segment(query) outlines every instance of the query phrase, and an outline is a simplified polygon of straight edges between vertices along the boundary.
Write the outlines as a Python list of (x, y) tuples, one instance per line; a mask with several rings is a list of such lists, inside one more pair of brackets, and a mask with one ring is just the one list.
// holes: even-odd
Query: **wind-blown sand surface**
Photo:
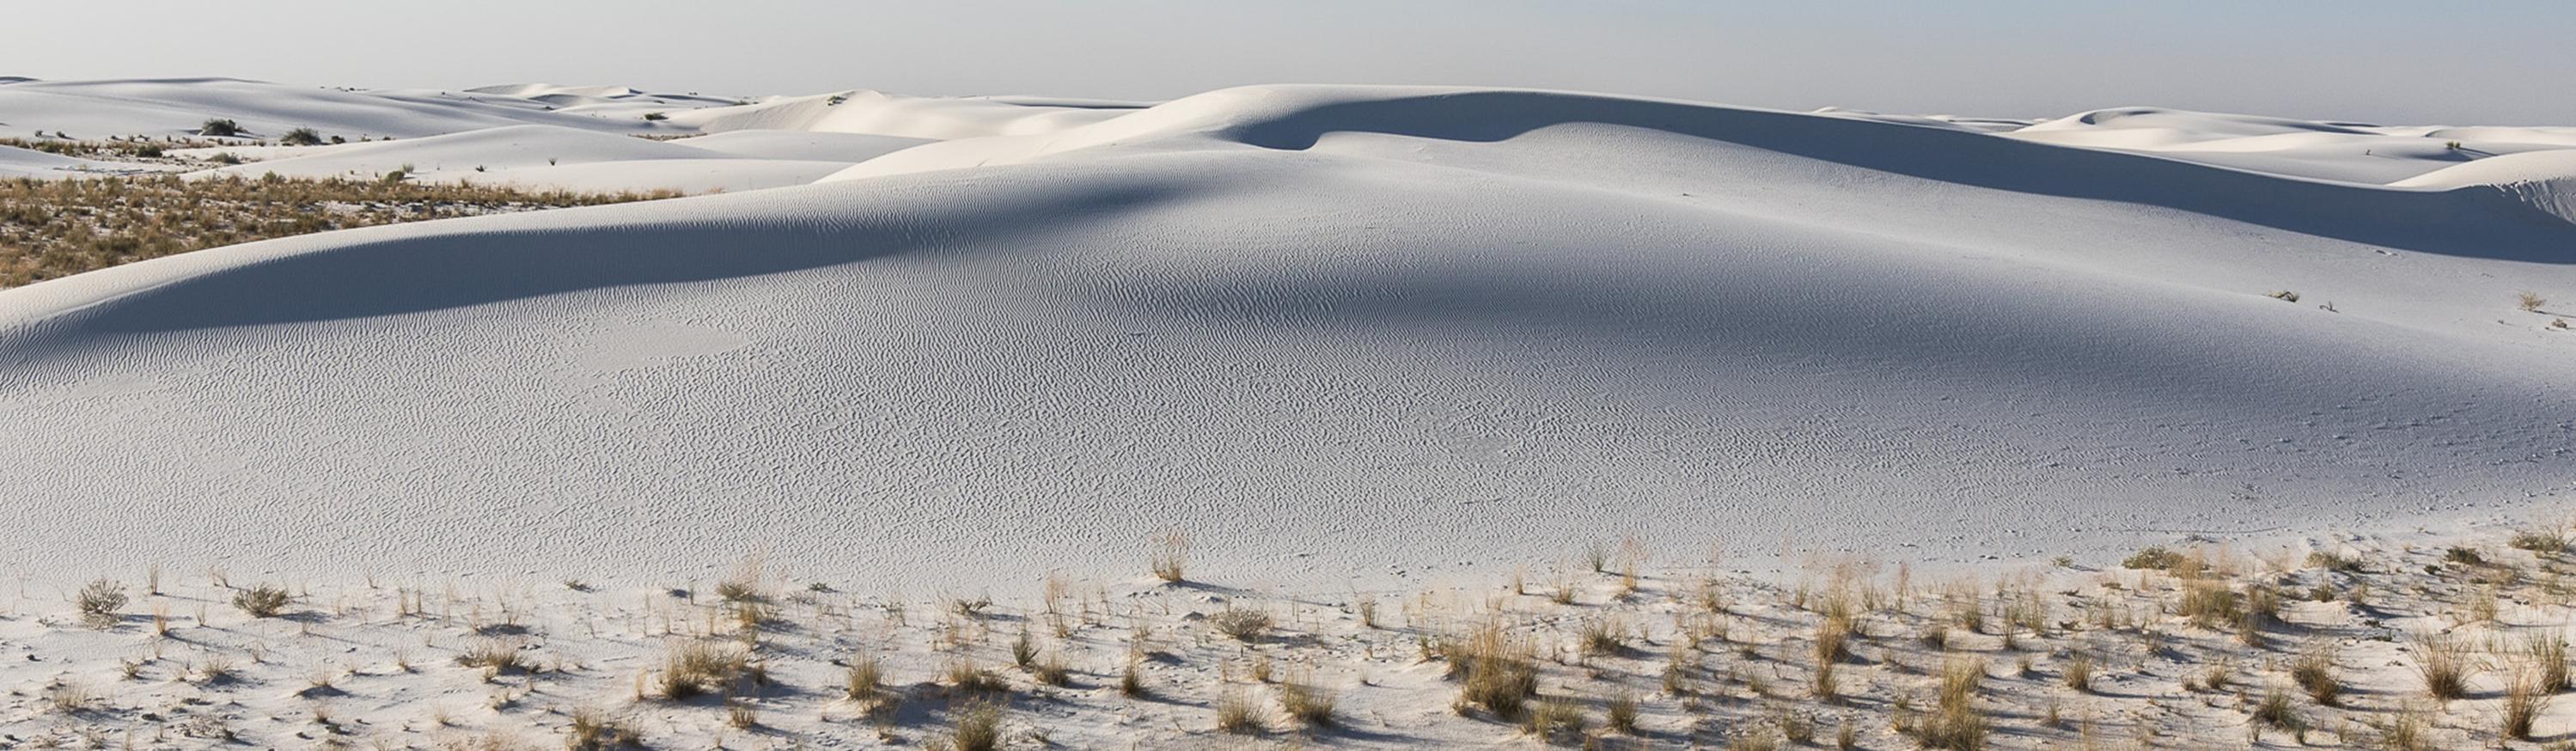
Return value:
[[(403, 140), (263, 151), (229, 173), (365, 174), (410, 164), (428, 179), (550, 178), (603, 187), (692, 179), (730, 195), (343, 231), (191, 253), (0, 292), (0, 465), (18, 470), (0, 505), (17, 523), (0, 548), (31, 592), (55, 592), (153, 560), (255, 580), (348, 581), (593, 582), (623, 596), (714, 577), (746, 553), (847, 591), (1033, 594), (1053, 575), (1173, 602), (1189, 594), (1133, 581), (1158, 530), (1195, 537), (1195, 578), (1236, 593), (1409, 592), (1477, 581), (1611, 537), (1688, 558), (1719, 544), (1747, 569), (1778, 570), (1814, 550), (1945, 565), (2070, 554), (2086, 565), (2187, 536), (2327, 545), (2336, 531), (2456, 531), (2557, 509), (2576, 463), (2575, 336), (2559, 318), (2576, 295), (2576, 173), (2564, 128), (2385, 127), (2130, 108), (2041, 121), (1786, 112), (1564, 92), (1402, 87), (1264, 86), (1222, 90), (1157, 105), (1016, 98), (934, 99), (859, 92), (733, 104), (555, 87), (499, 87), (470, 96), (321, 91), (285, 114), (238, 115), (260, 133), (329, 117)], [(235, 109), (237, 81), (197, 98), (86, 114), (73, 127), (156, 135)], [(0, 84), (0, 121), (19, 128), (36, 96), (133, 84)], [(576, 606), (563, 624), (648, 618), (656, 604)]]

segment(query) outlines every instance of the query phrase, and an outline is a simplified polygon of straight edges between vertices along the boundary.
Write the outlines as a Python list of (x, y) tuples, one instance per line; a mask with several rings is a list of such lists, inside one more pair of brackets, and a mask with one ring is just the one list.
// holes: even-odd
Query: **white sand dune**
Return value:
[(829, 142), (831, 134), (789, 133), (770, 138), (750, 131), (714, 143), (723, 150), (696, 147), (710, 137), (662, 141), (543, 125), (521, 125), (412, 139), (304, 147), (201, 148), (175, 151), (179, 155), (201, 157), (227, 152), (255, 162), (189, 173), (193, 177), (255, 177), (272, 172), (287, 177), (370, 178), (406, 168), (411, 179), (595, 192), (674, 190), (690, 193), (748, 190), (806, 184), (878, 154), (918, 143), (909, 140), (840, 135), (858, 142)]
[(804, 131), (737, 130), (683, 139), (674, 143), (747, 158), (858, 162), (933, 141), (931, 139), (865, 134)]
[[(915, 146), (851, 166), (824, 183), (753, 193), (356, 230), (198, 252), (0, 292), (0, 464), (20, 470), (0, 506), (21, 528), (0, 541), (0, 557), (37, 577), (85, 578), (138, 553), (295, 572), (488, 573), (656, 582), (764, 549), (783, 565), (863, 586), (1021, 588), (1050, 568), (1113, 577), (1137, 571), (1147, 532), (1177, 526), (1199, 537), (1201, 567), (1231, 582), (1333, 586), (1475, 574), (1633, 531), (1660, 551), (1838, 548), (1929, 558), (2110, 550), (2191, 533), (2238, 535), (2455, 521), (2514, 512), (2565, 492), (2576, 449), (2576, 337), (2511, 303), (2521, 289), (2576, 298), (2576, 226), (2538, 154), (2507, 176), (2393, 187), (2297, 177), (1941, 126), (1570, 93), (1480, 89), (1275, 86), (1222, 90), (1137, 111), (1072, 109), (1003, 119), (964, 103), (910, 104), (917, 120), (811, 97), (739, 108), (691, 125), (930, 136), (1030, 132)], [(2228, 120), (2229, 138), (2350, 128)]]
[[(551, 103), (509, 94), (460, 91), (358, 90), (286, 85), (222, 78), (92, 80), (88, 81), (30, 81), (0, 86), (0, 134), (15, 135), (36, 130), (67, 132), (77, 138), (103, 138), (113, 135), (177, 136), (195, 134), (207, 118), (233, 119), (254, 138), (274, 139), (302, 126), (353, 140), (363, 137), (414, 137), (520, 124), (541, 124), (608, 132), (647, 132), (655, 129), (640, 112), (555, 112)], [(678, 110), (678, 105), (657, 103), (636, 108)]]
[(137, 173), (152, 170), (149, 166), (75, 158), (32, 149), (0, 145), (0, 178), (59, 178)]
[(776, 98), (747, 106), (689, 111), (671, 115), (671, 122), (711, 132), (739, 130), (792, 130), (866, 134), (935, 140), (1044, 133), (1116, 118), (1145, 107), (1141, 103), (1023, 97), (912, 97), (860, 89), (832, 94)]

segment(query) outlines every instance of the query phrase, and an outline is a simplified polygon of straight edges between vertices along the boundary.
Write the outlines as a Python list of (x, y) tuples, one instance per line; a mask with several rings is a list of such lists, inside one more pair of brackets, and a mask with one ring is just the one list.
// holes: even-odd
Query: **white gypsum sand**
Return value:
[[(212, 603), (209, 656), (279, 655), (229, 722), (267, 744), (343, 731), (267, 724), (318, 705), (276, 670), (317, 671), (327, 635), (454, 655), (512, 612), (544, 620), (526, 651), (572, 667), (488, 683), (447, 665), (340, 690), (410, 743), (495, 729), (551, 735), (584, 703), (691, 740), (717, 731), (716, 706), (633, 701), (673, 639), (738, 635), (700, 589), (748, 553), (839, 591), (781, 604), (792, 631), (765, 641), (780, 693), (739, 697), (788, 734), (875, 737), (830, 688), (850, 650), (883, 649), (898, 681), (920, 681), (961, 655), (992, 663), (1016, 622), (939, 611), (989, 592), (1020, 618), (1057, 576), (1098, 601), (1062, 723), (1006, 721), (1084, 746), (1133, 736), (1204, 742), (1221, 680), (1256, 656), (1214, 639), (1200, 619), (1238, 599), (1263, 604), (1313, 640), (1270, 656), (1328, 671), (1356, 709), (1346, 745), (1509, 742), (1508, 723), (1452, 713), (1457, 687), (1407, 651), (1499, 609), (1557, 650), (1591, 617), (1670, 625), (1602, 675), (1551, 666), (1541, 690), (1602, 706), (1615, 685), (1646, 692), (1702, 570), (1674, 569), (1612, 606), (1589, 574), (1574, 606), (1493, 587), (1516, 566), (1555, 574), (1585, 541), (1628, 537), (1662, 561), (1729, 549), (1727, 587), (1780, 587), (1807, 554), (1833, 551), (1992, 580), (1977, 561), (2070, 555), (2098, 567), (2140, 546), (2200, 536), (2272, 550), (2341, 547), (2333, 531), (2454, 533), (2555, 512), (2576, 447), (2563, 297), (2576, 296), (2576, 201), (2562, 128), (2383, 127), (2126, 107), (2048, 121), (1763, 110), (1560, 91), (1259, 85), (1157, 104), (844, 94), (719, 101), (535, 85), (447, 95), (325, 91), (283, 116), (178, 82), (88, 83), (159, 106), (96, 105), (83, 124), (168, 138), (205, 116), (235, 116), (256, 131), (418, 117), (395, 143), (234, 148), (254, 162), (210, 174), (378, 174), (605, 189), (684, 188), (730, 195), (361, 229), (207, 250), (0, 291), (0, 465), (16, 468), (0, 552), (24, 581), (15, 640), (78, 664), (21, 681), (29, 728), (70, 733), (33, 699), (149, 648), (136, 625), (83, 633), (59, 603), (93, 577), (131, 578), (140, 550), (178, 571), (227, 570), (176, 595)], [(2375, 630), (2432, 625), (2484, 587), (2548, 587), (2546, 566), (2423, 573), (2419, 537), (2363, 538), (2393, 593), (2384, 612), (2297, 605), (2288, 621), (2347, 643), (2365, 686), (2400, 681)], [(2106, 640), (2190, 639), (2185, 660), (2149, 643), (2121, 679), (2155, 687), (2101, 700), (2098, 726), (2232, 741), (2246, 737), (2246, 698), (2162, 684), (2215, 659), (2228, 623), (2174, 634), (2132, 617)], [(1166, 666), (1185, 698), (1139, 705), (1107, 689), (1137, 622), (1191, 646)], [(1354, 628), (1355, 593), (1457, 592), (1426, 633)], [(291, 582), (320, 637), (221, 610), (239, 586)], [(2066, 586), (2152, 612), (2190, 584), (2077, 576)], [(1141, 579), (1159, 532), (1193, 537), (1192, 588)], [(1876, 663), (1853, 696), (1909, 695), (1937, 651)], [(936, 692), (914, 686), (888, 734), (910, 742), (949, 721)], [(2116, 649), (2069, 635), (2027, 651), (1977, 641), (1998, 676), (2019, 653), (2054, 671), (2062, 649)], [(451, 727), (385, 708), (498, 697)], [(113, 689), (118, 718), (209, 688)], [(1804, 681), (1791, 646), (1726, 683)], [(1677, 692), (1650, 704), (1655, 732), (1700, 737)], [(360, 578), (436, 591), (449, 612), (425, 614)], [(1811, 629), (1785, 589), (1768, 649)], [(1795, 703), (1747, 698), (1721, 703), (1731, 728)], [(2315, 584), (2297, 560), (2227, 586)], [(2025, 722), (2052, 696), (2016, 682), (2009, 704)], [(2344, 720), (2399, 718), (2390, 688)], [(0, 84), (0, 123), (24, 110), (13, 84)], [(2073, 719), (2014, 743), (2077, 738)], [(1879, 737), (1901, 713), (1868, 704)], [(1887, 615), (1912, 630), (1934, 610)]]

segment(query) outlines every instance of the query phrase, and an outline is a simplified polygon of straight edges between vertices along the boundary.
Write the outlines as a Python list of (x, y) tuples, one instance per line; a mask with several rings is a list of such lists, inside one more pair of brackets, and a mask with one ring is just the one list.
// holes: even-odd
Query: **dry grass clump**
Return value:
[(2092, 689), (2091, 684), (2095, 666), (2091, 654), (2085, 650), (2078, 649), (2069, 654), (2061, 672), (2061, 680), (2067, 688), (2083, 693), (2090, 693)]
[(2500, 729), (2507, 737), (2523, 740), (2531, 740), (2534, 721), (2554, 696), (2543, 688), (2542, 666), (2524, 661), (2513, 669), (2503, 697)]
[(1154, 575), (1165, 582), (1176, 583), (1184, 581), (1192, 542), (1187, 534), (1177, 529), (1172, 529), (1156, 534), (1152, 540), (1154, 551), (1149, 562), (1149, 566)]
[(2568, 644), (2562, 632), (2552, 631), (2546, 633), (2524, 636), (2520, 642), (2520, 653), (2533, 672), (2537, 687), (2542, 692), (2552, 694), (2563, 693), (2570, 689)]
[(997, 704), (985, 701), (974, 701), (965, 704), (953, 711), (953, 725), (947, 736), (929, 741), (927, 747), (952, 749), (956, 751), (989, 751), (1000, 747), (1002, 708)]
[(1208, 623), (1221, 633), (1241, 641), (1254, 641), (1274, 625), (1274, 619), (1267, 611), (1253, 608), (1239, 608), (1230, 603), (1225, 609), (1209, 617)]
[(2560, 524), (2516, 530), (2507, 541), (2509, 547), (2533, 552), (2545, 556), (2555, 555), (2566, 552), (2570, 543), (2569, 530)]
[(16, 286), (127, 263), (208, 248), (339, 229), (486, 214), (676, 197), (672, 192), (601, 194), (521, 191), (509, 188), (363, 180), (284, 178), (185, 179), (162, 175), (51, 180), (27, 178), (0, 179), (0, 287)]
[(2547, 301), (2543, 296), (2531, 291), (2516, 292), (2516, 302), (2518, 309), (2528, 312), (2536, 312), (2546, 305)]
[(1627, 626), (1616, 618), (1587, 619), (1579, 628), (1577, 641), (1581, 652), (1587, 656), (1595, 656), (1623, 654), (1627, 649)]
[(1983, 751), (1993, 723), (1974, 703), (1986, 674), (1987, 664), (1981, 659), (1954, 656), (1945, 660), (1939, 679), (1934, 712), (1921, 720), (1915, 731), (1916, 740), (1925, 748), (1952, 751)]
[(266, 584), (261, 584), (235, 593), (232, 603), (238, 610), (257, 618), (273, 617), (281, 613), (291, 599), (291, 595), (282, 587)]
[(877, 697), (882, 689), (883, 675), (881, 663), (874, 656), (860, 656), (850, 659), (846, 672), (844, 686), (846, 698), (852, 701), (861, 702), (871, 701)]
[(683, 700), (703, 694), (727, 691), (741, 678), (748, 667), (749, 655), (737, 646), (710, 641), (690, 640), (675, 643), (665, 653), (660, 681), (663, 697), (672, 700)]
[(572, 710), (565, 740), (567, 749), (571, 751), (599, 751), (618, 748), (643, 748), (641, 736), (622, 720), (610, 717), (597, 707), (583, 706)]
[(2426, 632), (2417, 634), (2413, 640), (2415, 645), (2416, 669), (2424, 681), (2426, 693), (2445, 702), (2467, 696), (2467, 679), (2477, 671), (2470, 653), (2471, 646), (2466, 639), (2451, 634)]
[(2305, 723), (2292, 705), (2286, 693), (2276, 686), (2267, 690), (2252, 712), (2253, 718), (2264, 725), (2295, 733), (2305, 730)]
[(2123, 560), (2121, 564), (2123, 568), (2138, 570), (2169, 570), (2174, 568), (2184, 560), (2182, 555), (2162, 546), (2149, 546), (2134, 553)]
[(1604, 709), (1605, 726), (1615, 732), (1632, 735), (1636, 735), (1639, 712), (1639, 698), (1632, 692), (1622, 689), (1612, 694), (1605, 700)]
[(523, 650), (523, 643), (514, 639), (481, 639), (467, 646), (458, 656), (458, 664), (470, 667), (478, 667), (497, 672), (504, 671), (528, 671), (534, 669)]
[(2336, 706), (2343, 689), (2336, 667), (2337, 652), (2332, 643), (2320, 643), (2301, 654), (2292, 661), (2290, 671), (2294, 682), (2320, 706)]
[(112, 626), (121, 619), (119, 612), (129, 601), (122, 584), (103, 578), (92, 581), (76, 594), (75, 603), (85, 623), (97, 628)]
[(1259, 705), (1240, 690), (1229, 689), (1221, 695), (1215, 706), (1217, 729), (1227, 733), (1245, 735), (1257, 734), (1266, 730)]
[(1450, 663), (1451, 674), (1462, 677), (1458, 707), (1479, 706), (1504, 720), (1521, 717), (1529, 698), (1537, 693), (1537, 670), (1535, 650), (1527, 642), (1508, 636), (1498, 622), (1488, 622), (1473, 629), (1466, 639), (1449, 643), (1440, 650)]
[(1521, 725), (1524, 731), (1548, 743), (1561, 736), (1570, 737), (1580, 737), (1588, 722), (1581, 705), (1569, 699), (1557, 697), (1548, 697), (1536, 702), (1523, 718)]
[(960, 660), (950, 662), (945, 671), (946, 682), (957, 692), (966, 693), (999, 694), (1009, 691), (1008, 683), (999, 676), (969, 660)]
[(1280, 702), (1287, 715), (1310, 728), (1333, 726), (1336, 722), (1337, 695), (1332, 690), (1315, 685), (1309, 676), (1283, 681), (1278, 688)]

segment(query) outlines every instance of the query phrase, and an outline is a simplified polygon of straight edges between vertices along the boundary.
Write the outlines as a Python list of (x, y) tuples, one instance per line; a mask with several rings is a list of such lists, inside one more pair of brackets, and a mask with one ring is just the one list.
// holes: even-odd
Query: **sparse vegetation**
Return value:
[(2528, 312), (2537, 312), (2547, 304), (2547, 299), (2533, 292), (2525, 291), (2516, 294), (2516, 304), (2519, 309)]
[(2423, 680), (2425, 690), (2430, 696), (2443, 701), (2455, 700), (2467, 696), (2467, 679), (2476, 671), (2469, 641), (2454, 634), (2435, 632), (2424, 632), (2416, 635), (2412, 640), (2416, 670)]
[(300, 127), (291, 130), (281, 137), (279, 142), (283, 145), (292, 146), (312, 146), (324, 144), (325, 140), (318, 132), (311, 128), (305, 127)]
[(1273, 626), (1274, 620), (1268, 612), (1255, 608), (1243, 608), (1229, 604), (1226, 608), (1208, 617), (1208, 623), (1219, 632), (1241, 641), (1253, 641), (1258, 639)]
[(278, 616), (291, 601), (291, 596), (284, 588), (268, 584), (261, 584), (250, 588), (237, 591), (232, 599), (232, 604), (239, 610), (256, 618), (266, 618)]
[(198, 135), (210, 137), (239, 137), (245, 134), (235, 120), (223, 118), (210, 118), (202, 122)]
[(1175, 528), (1158, 533), (1153, 539), (1154, 552), (1150, 561), (1150, 568), (1155, 576), (1165, 582), (1176, 583), (1184, 581), (1192, 542), (1187, 534)]
[(85, 623), (97, 628), (112, 626), (121, 619), (120, 611), (127, 605), (128, 599), (122, 584), (103, 578), (92, 581), (77, 593), (75, 601)]
[(738, 647), (717, 642), (694, 639), (674, 642), (666, 650), (660, 672), (660, 686), (663, 697), (676, 702), (704, 694), (729, 691), (745, 672), (749, 659), (747, 654)]
[(467, 216), (675, 197), (669, 192), (608, 194), (520, 191), (506, 188), (428, 184), (403, 181), (221, 178), (187, 179), (167, 175), (49, 180), (26, 178), (0, 179), (0, 287), (15, 286), (199, 249), (340, 229)]

